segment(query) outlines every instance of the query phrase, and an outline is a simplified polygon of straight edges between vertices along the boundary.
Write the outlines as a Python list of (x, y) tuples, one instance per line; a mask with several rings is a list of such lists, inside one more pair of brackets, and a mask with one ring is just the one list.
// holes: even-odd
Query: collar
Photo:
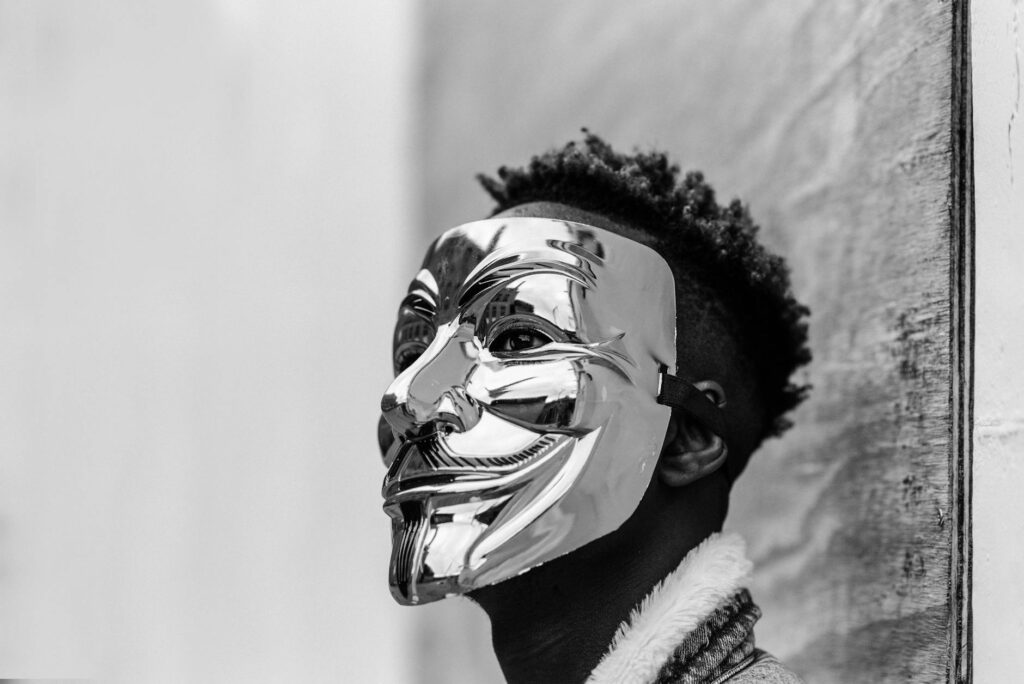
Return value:
[(741, 589), (741, 585), (749, 576), (752, 566), (745, 554), (745, 542), (737, 533), (712, 535), (688, 553), (677, 568), (662, 580), (620, 626), (607, 652), (588, 679), (587, 684), (645, 684), (656, 679), (660, 670), (673, 655), (685, 637), (706, 622), (720, 605)]

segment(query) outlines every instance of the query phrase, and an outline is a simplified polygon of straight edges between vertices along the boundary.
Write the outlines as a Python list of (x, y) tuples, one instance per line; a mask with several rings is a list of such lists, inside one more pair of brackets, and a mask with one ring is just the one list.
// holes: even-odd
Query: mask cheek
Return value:
[(577, 400), (586, 381), (578, 361), (559, 360), (528, 363), (511, 362), (478, 368), (467, 385), (467, 393), (491, 412), (519, 425), (540, 433), (574, 431), (577, 423)]
[(615, 417), (630, 414), (635, 408), (643, 403), (637, 387), (619, 368), (599, 360), (589, 360), (580, 363), (580, 388), (576, 402), (575, 423), (580, 434), (587, 433), (597, 428), (607, 426)]

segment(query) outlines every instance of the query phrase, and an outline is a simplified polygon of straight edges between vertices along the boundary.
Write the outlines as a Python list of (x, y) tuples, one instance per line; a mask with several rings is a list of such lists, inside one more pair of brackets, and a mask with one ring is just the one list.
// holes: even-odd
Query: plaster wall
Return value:
[[(936, 682), (948, 676), (953, 496), (950, 487), (958, 456), (951, 440), (951, 276), (953, 131), (953, 34), (958, 3), (873, 0), (855, 3), (812, 0), (786, 3), (649, 0), (627, 3), (568, 0), (557, 3), (442, 0), (428, 4), (421, 24), (423, 55), (419, 114), (422, 244), (442, 228), (486, 215), (491, 205), (471, 175), (528, 162), (531, 155), (564, 143), (586, 126), (621, 148), (654, 147), (669, 151), (685, 170), (701, 169), (725, 202), (737, 196), (749, 204), (765, 243), (791, 263), (795, 293), (811, 307), (810, 338), (815, 360), (796, 380), (815, 386), (808, 401), (794, 413), (794, 430), (765, 444), (734, 488), (727, 526), (746, 535), (756, 567), (752, 593), (765, 612), (757, 630), (758, 641), (811, 682)], [(484, 621), (475, 607), (445, 602), (416, 612), (421, 682), (482, 682), (495, 675)]]

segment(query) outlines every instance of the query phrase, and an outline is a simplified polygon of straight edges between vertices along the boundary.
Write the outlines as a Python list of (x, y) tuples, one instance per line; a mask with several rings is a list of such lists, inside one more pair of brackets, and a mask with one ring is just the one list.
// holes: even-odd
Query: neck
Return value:
[(689, 497), (680, 490), (670, 491), (655, 480), (635, 514), (616, 532), (515, 578), (475, 591), (471, 596), (487, 613), (491, 622), (493, 647), (506, 679), (511, 684), (538, 682), (584, 682), (606, 651), (620, 625), (661, 580), (676, 568), (686, 554), (719, 527), (724, 511), (711, 503), (723, 500), (707, 487), (687, 487)]

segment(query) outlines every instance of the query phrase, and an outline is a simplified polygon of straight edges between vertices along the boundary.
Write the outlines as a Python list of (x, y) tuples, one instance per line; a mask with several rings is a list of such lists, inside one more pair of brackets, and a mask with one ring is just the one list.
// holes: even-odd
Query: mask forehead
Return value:
[(512, 307), (518, 304), (562, 327), (578, 333), (583, 341), (596, 342), (619, 336), (623, 345), (639, 358), (651, 357), (671, 372), (675, 372), (675, 317), (674, 280), (667, 262), (653, 250), (631, 239), (592, 226), (554, 219), (517, 217), (473, 222), (450, 229), (439, 236), (427, 251), (422, 268), (410, 287), (410, 294), (426, 291), (433, 304), (426, 312), (436, 327), (471, 311), (474, 304), (492, 304), (472, 313), (493, 317), (516, 312)]

